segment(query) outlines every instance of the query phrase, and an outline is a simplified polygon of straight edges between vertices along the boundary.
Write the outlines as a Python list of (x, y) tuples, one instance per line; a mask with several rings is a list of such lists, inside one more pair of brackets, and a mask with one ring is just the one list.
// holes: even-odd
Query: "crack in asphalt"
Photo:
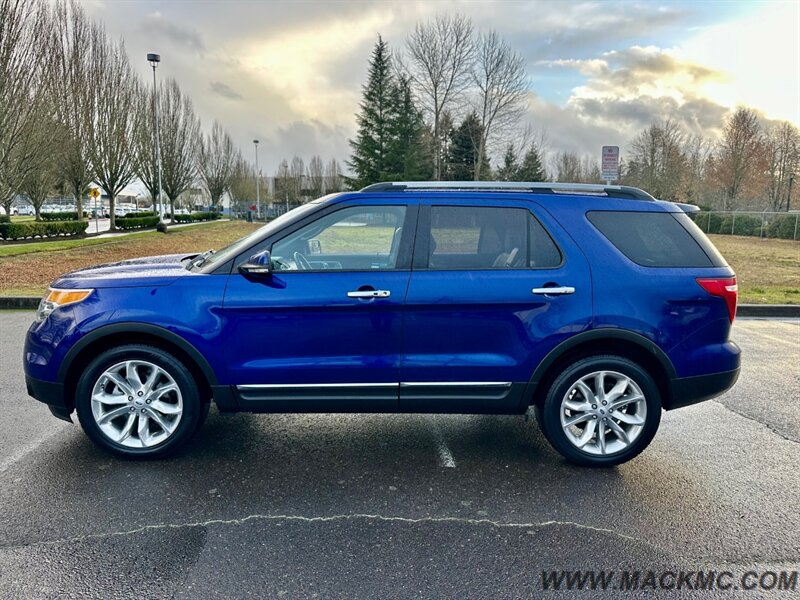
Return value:
[(800, 439), (796, 439), (785, 434), (779, 431), (769, 424), (761, 421), (756, 418), (738, 411), (728, 406), (717, 399), (712, 399), (710, 401), (739, 416), (762, 426), (779, 437), (785, 440), (796, 444), (800, 444)]
[(530, 523), (501, 522), (488, 519), (476, 519), (464, 517), (421, 517), (417, 518), (394, 516), (386, 516), (360, 513), (337, 515), (309, 517), (297, 515), (268, 515), (256, 514), (236, 519), (213, 519), (205, 521), (174, 524), (169, 523), (145, 525), (131, 530), (100, 533), (11, 545), (0, 546), (0, 551), (78, 542), (90, 540), (133, 535), (150, 531), (216, 526), (241, 525), (251, 521), (293, 521), (306, 523), (329, 522), (351, 520), (372, 520), (413, 524), (462, 524), (479, 526), (483, 525), (498, 528), (532, 528), (532, 529), (563, 526), (607, 534), (626, 540), (644, 544), (656, 548), (652, 543), (614, 530), (570, 521), (553, 520)]

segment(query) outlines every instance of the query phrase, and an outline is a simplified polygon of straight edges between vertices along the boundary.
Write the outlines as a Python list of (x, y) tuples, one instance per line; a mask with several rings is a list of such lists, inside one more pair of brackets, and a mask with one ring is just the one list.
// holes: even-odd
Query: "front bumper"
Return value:
[(671, 384), (671, 398), (665, 403), (664, 408), (670, 410), (694, 404), (719, 396), (732, 387), (736, 382), (740, 372), (740, 367), (733, 370), (722, 372), (697, 376), (672, 379)]
[(26, 375), (26, 381), (27, 393), (35, 399), (46, 404), (53, 415), (65, 421), (72, 422), (70, 415), (74, 409), (68, 403), (64, 391), (64, 387), (62, 383), (45, 381)]

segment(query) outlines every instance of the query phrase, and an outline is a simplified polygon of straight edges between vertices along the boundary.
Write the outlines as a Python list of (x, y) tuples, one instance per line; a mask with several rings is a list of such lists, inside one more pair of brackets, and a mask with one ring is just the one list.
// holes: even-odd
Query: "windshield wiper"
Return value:
[(216, 252), (212, 249), (210, 249), (200, 254), (199, 254), (191, 259), (187, 267), (187, 270), (191, 270), (196, 267), (200, 267), (207, 259), (210, 256)]

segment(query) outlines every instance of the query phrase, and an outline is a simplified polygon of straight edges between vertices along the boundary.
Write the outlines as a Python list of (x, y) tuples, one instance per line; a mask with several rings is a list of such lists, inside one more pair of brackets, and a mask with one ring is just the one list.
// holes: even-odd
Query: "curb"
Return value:
[[(800, 318), (800, 304), (777, 304), (773, 305), (767, 304), (742, 304), (737, 307), (737, 317), (791, 318)], [(37, 310), (41, 297), (0, 297), (0, 310)]]

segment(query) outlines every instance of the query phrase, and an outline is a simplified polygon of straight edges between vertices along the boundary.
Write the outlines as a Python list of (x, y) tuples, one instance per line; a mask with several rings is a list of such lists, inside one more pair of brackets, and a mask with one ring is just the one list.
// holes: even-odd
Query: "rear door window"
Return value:
[(522, 208), (500, 207), (432, 206), (430, 216), (430, 234), (428, 240), (427, 268), (440, 270), (554, 268), (562, 263), (561, 253), (553, 240), (541, 224), (529, 211)]
[(621, 252), (629, 259), (639, 265), (649, 267), (692, 267), (697, 268), (726, 266), (725, 262), (710, 242), (698, 228), (692, 231), (690, 219), (683, 213), (649, 212), (593, 211), (586, 214), (589, 221)]

